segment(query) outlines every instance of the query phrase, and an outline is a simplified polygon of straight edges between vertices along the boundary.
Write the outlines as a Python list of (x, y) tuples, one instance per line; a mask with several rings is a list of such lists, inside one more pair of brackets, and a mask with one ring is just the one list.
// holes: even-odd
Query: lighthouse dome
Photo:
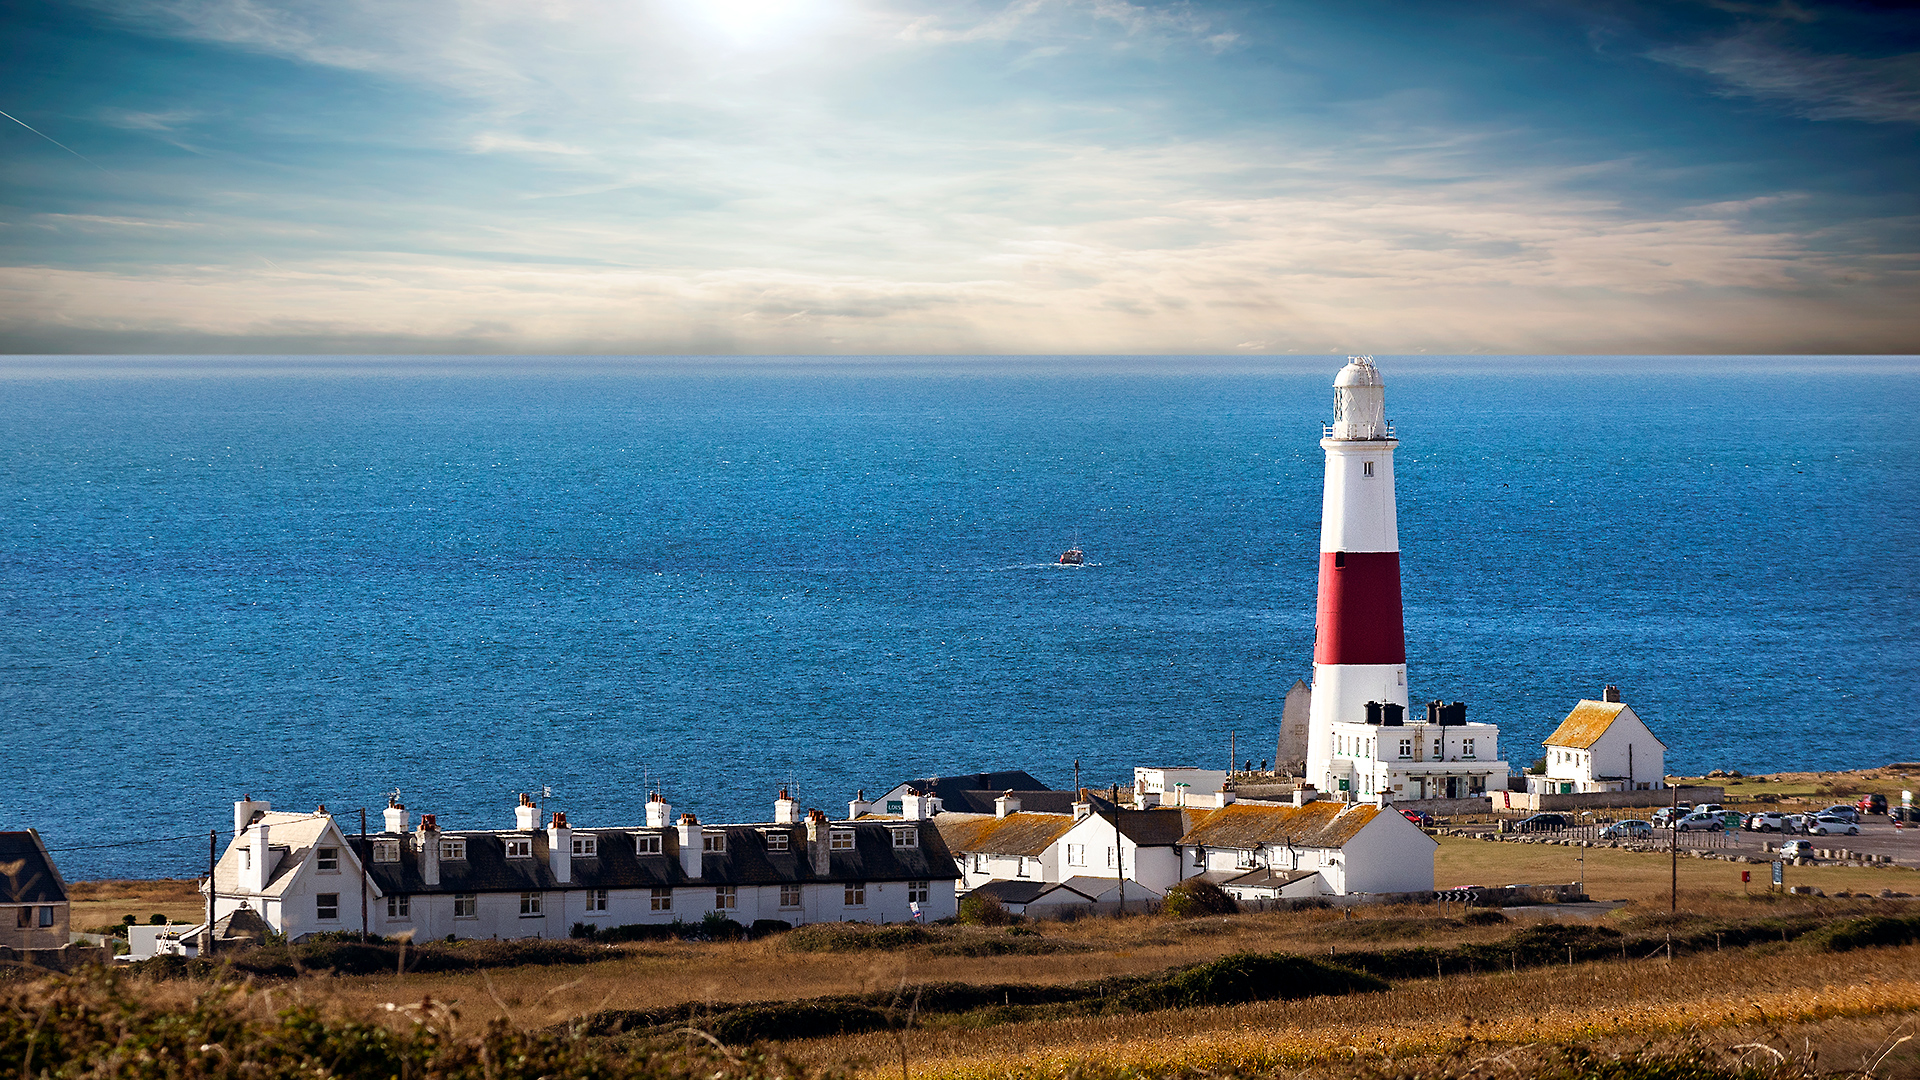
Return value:
[(1339, 372), (1333, 385), (1337, 388), (1372, 387), (1383, 387), (1383, 381), (1370, 356), (1349, 357), (1349, 363)]

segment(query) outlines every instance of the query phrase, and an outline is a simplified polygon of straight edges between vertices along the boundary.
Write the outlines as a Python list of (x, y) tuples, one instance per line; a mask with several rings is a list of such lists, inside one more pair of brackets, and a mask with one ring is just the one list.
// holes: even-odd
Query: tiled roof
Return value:
[[(894, 830), (915, 825), (898, 821), (862, 819), (856, 822), (831, 822), (828, 828), (854, 831), (854, 848), (830, 852), (827, 874), (816, 874), (809, 858), (805, 826), (764, 824), (703, 826), (703, 834), (722, 833), (726, 838), (724, 853), (703, 853), (700, 876), (688, 876), (681, 865), (675, 828), (572, 829), (571, 838), (596, 837), (596, 856), (571, 858), (571, 880), (562, 885), (551, 871), (547, 831), (444, 831), (441, 838), (466, 840), (466, 860), (440, 860), (440, 885), (428, 886), (419, 872), (419, 851), (403, 842), (398, 863), (368, 862), (370, 875), (383, 894), (525, 892), (570, 889), (626, 889), (825, 882), (876, 882), (910, 880), (953, 880), (959, 876), (952, 856), (937, 830), (919, 822), (915, 847), (895, 847)], [(532, 858), (506, 858), (505, 839), (531, 837)], [(663, 854), (637, 855), (637, 835), (661, 835)], [(767, 837), (774, 832), (788, 835), (788, 851), (773, 851)], [(393, 834), (375, 834), (368, 841), (397, 839)], [(359, 850), (359, 837), (348, 836), (348, 844)]]
[(960, 853), (977, 853), (1037, 857), (1075, 825), (1075, 819), (1071, 815), (1034, 813), (1022, 811), (1002, 818), (987, 814), (942, 813), (931, 819), (949, 850)]
[(1340, 848), (1383, 811), (1378, 806), (1321, 800), (1300, 807), (1237, 803), (1221, 809), (1195, 812), (1201, 817), (1179, 842), (1188, 845), (1234, 849), (1251, 849), (1258, 845), (1292, 844), (1300, 847)]
[(35, 830), (0, 832), (0, 904), (48, 904), (66, 902), (68, 898), (64, 883)]
[(1606, 731), (1626, 707), (1623, 703), (1581, 700), (1545, 741), (1547, 745), (1583, 749), (1590, 748)]

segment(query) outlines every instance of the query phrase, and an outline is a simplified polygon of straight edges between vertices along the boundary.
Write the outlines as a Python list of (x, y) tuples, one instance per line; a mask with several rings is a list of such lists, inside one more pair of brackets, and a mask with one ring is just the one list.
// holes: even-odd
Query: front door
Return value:
[(1458, 777), (1448, 777), (1446, 785), (1446, 797), (1452, 799), (1458, 797)]

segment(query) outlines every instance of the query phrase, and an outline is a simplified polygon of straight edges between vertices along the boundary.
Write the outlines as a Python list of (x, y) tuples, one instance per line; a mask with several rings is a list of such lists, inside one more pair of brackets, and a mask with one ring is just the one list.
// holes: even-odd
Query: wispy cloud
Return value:
[(1920, 52), (1880, 58), (1814, 54), (1780, 47), (1769, 42), (1762, 33), (1750, 32), (1703, 45), (1661, 47), (1647, 54), (1660, 62), (1705, 73), (1719, 81), (1723, 93), (1779, 103), (1797, 115), (1814, 120), (1856, 120), (1881, 123), (1920, 124)]

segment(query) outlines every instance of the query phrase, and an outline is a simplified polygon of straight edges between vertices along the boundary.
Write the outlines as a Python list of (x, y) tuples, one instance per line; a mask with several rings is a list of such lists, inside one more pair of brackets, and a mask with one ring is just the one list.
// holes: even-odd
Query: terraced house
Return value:
[(380, 935), (410, 933), (420, 938), (555, 938), (568, 936), (574, 925), (609, 926), (700, 920), (713, 912), (743, 923), (769, 918), (793, 924), (839, 921), (884, 922), (939, 919), (954, 913), (956, 866), (937, 829), (922, 821), (833, 821), (817, 810), (806, 813), (782, 791), (768, 823), (707, 825), (651, 795), (644, 826), (575, 829), (562, 812), (546, 814), (523, 794), (512, 830), (442, 829), (432, 813), (413, 823), (405, 806), (387, 807), (380, 833), (347, 833), (323, 807), (311, 814), (279, 812), (249, 796), (235, 803), (235, 837), (214, 873), (216, 915), (249, 908), (292, 941), (317, 932), (361, 929), (364, 892), (366, 929)]

